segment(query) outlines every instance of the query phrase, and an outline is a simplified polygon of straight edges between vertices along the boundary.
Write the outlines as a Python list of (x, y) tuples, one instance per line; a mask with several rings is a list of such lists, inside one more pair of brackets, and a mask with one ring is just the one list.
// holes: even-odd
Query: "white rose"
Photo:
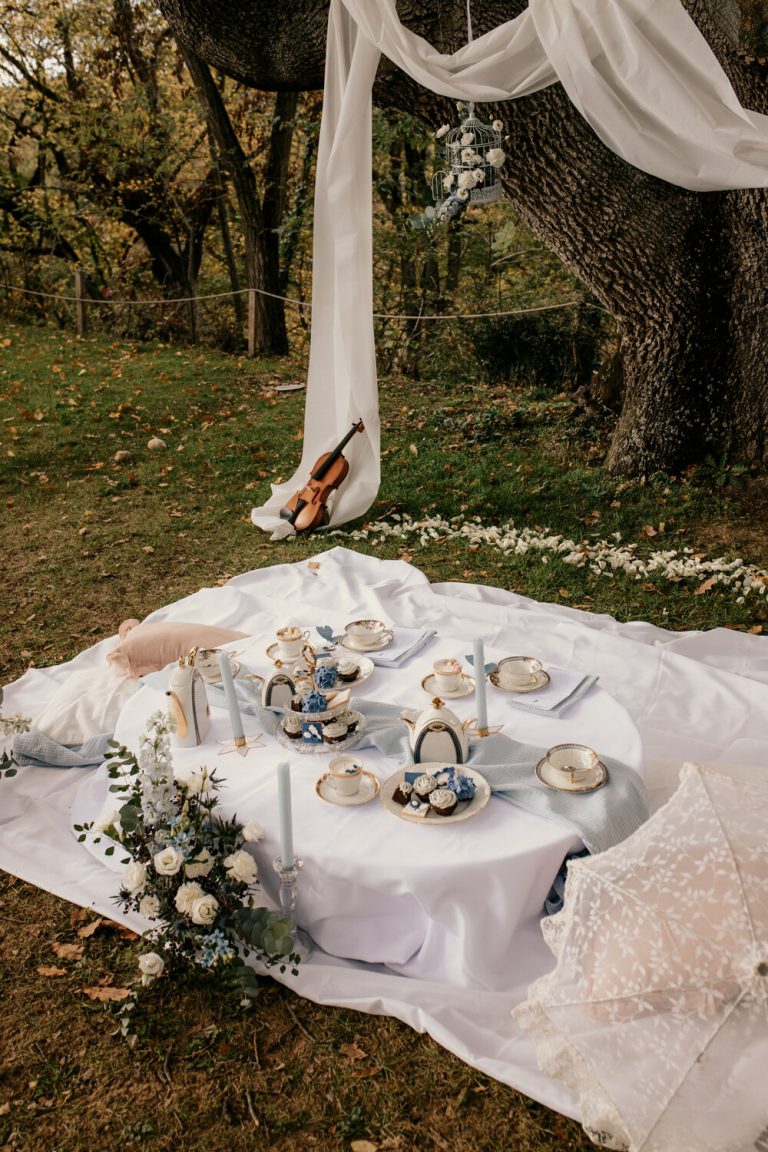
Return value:
[(479, 168), (475, 170), (474, 175), (475, 183), (478, 184), (483, 183), (485, 178), (485, 174), (483, 170)]
[(458, 178), (458, 190), (467, 190), (475, 186), (475, 181), (474, 172), (467, 171), (460, 174)]
[(243, 836), (246, 842), (251, 843), (258, 843), (264, 838), (265, 834), (263, 827), (254, 821), (247, 821), (243, 827)]
[(203, 926), (210, 926), (215, 920), (219, 905), (215, 897), (209, 894), (205, 894), (193, 902), (190, 917), (193, 923)]
[(175, 875), (180, 869), (184, 862), (184, 858), (181, 852), (177, 848), (168, 846), (154, 855), (153, 860), (154, 866), (158, 874), (168, 876)]
[(454, 183), (454, 177), (453, 173), (449, 173), (443, 180), (443, 187), (446, 191), (450, 191)]
[(465, 146), (474, 144), (475, 136), (473, 132), (465, 132), (461, 138), (461, 145)]
[(255, 882), (258, 871), (256, 863), (251, 855), (246, 851), (242, 849), (225, 858), (223, 862), (229, 877), (249, 885)]
[(124, 871), (122, 879), (123, 885), (129, 892), (134, 893), (138, 892), (143, 889), (146, 881), (146, 867), (143, 863), (134, 860), (130, 862)]
[(165, 967), (165, 963), (161, 956), (153, 951), (142, 955), (139, 959), (139, 968), (142, 974), (142, 984), (147, 985), (151, 984), (153, 980), (161, 975)]
[(461, 153), (461, 162), (467, 164), (472, 163), (477, 159), (477, 154), (472, 148), (464, 148)]
[(119, 818), (119, 808), (113, 808), (105, 814), (100, 815), (91, 827), (91, 834), (105, 833), (108, 828), (113, 827), (119, 831), (120, 827)]
[(449, 132), (450, 128), (448, 124), (444, 124), (438, 129), (436, 131), (434, 135), (436, 139), (440, 139), (444, 136)]
[(214, 864), (214, 860), (207, 848), (203, 848), (191, 861), (186, 862), (185, 867), (185, 875), (190, 878), (194, 878), (208, 875)]
[(489, 150), (486, 154), (486, 160), (494, 167), (498, 168), (502, 166), (506, 159), (506, 154), (501, 148), (495, 148)]
[(178, 782), (185, 788), (190, 795), (201, 795), (211, 790), (210, 776), (207, 770), (204, 766), (199, 772), (193, 772), (188, 775), (179, 777)]
[(159, 917), (160, 913), (160, 902), (157, 896), (149, 894), (142, 897), (139, 906), (139, 912), (146, 917), (150, 919), (155, 919)]
[(188, 882), (180, 885), (175, 895), (174, 902), (177, 909), (181, 914), (187, 916), (191, 915), (194, 902), (205, 895), (204, 891), (198, 883), (194, 882)]
[(502, 121), (497, 119), (492, 122), (492, 128), (494, 132), (500, 133), (503, 129), (503, 125)]

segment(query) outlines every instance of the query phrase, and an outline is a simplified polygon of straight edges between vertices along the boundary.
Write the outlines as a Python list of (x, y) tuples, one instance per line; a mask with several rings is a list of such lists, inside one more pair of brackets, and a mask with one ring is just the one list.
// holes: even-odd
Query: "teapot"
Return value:
[(402, 711), (400, 715), (410, 729), (409, 741), (415, 763), (443, 762), (448, 763), (465, 763), (468, 756), (468, 730), (475, 721), (470, 719), (463, 722), (445, 706), (439, 697), (434, 697), (431, 703), (431, 707), (419, 713), (409, 710)]

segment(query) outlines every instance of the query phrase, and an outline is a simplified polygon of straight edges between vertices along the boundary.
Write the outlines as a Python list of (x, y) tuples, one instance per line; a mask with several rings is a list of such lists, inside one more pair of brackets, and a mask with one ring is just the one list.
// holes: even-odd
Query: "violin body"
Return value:
[(343, 454), (343, 449), (355, 433), (364, 431), (363, 421), (357, 421), (333, 451), (321, 455), (316, 462), (306, 485), (294, 494), (280, 511), (280, 517), (290, 522), (297, 533), (310, 531), (322, 525), (328, 521), (327, 503), (332, 493), (346, 477), (349, 471), (349, 463)]

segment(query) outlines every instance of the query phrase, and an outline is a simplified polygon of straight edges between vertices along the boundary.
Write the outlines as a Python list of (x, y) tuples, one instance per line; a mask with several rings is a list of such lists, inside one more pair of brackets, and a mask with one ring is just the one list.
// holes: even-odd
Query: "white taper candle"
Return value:
[(292, 867), (294, 863), (290, 768), (288, 762), (280, 762), (277, 766), (278, 800), (279, 827), (281, 864), (284, 869)]
[(482, 639), (476, 639), (473, 643), (473, 664), (475, 679), (475, 686), (477, 721), (477, 728), (481, 730), (487, 729), (488, 725), (486, 694), (484, 645)]
[(241, 716), (237, 699), (232, 675), (229, 655), (227, 651), (220, 650), (218, 656), (221, 673), (222, 686), (225, 696), (231, 724), (233, 737), (236, 743), (244, 741), (244, 733)]

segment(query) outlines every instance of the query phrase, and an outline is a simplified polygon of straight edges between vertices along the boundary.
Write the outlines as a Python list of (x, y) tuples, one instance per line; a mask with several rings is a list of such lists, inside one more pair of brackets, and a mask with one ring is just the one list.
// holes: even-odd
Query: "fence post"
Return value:
[(256, 291), (252, 288), (248, 288), (248, 309), (247, 352), (248, 358), (254, 358), (256, 354)]
[(86, 334), (87, 326), (85, 295), (84, 274), (82, 268), (78, 267), (75, 270), (76, 321), (78, 337), (82, 337)]

